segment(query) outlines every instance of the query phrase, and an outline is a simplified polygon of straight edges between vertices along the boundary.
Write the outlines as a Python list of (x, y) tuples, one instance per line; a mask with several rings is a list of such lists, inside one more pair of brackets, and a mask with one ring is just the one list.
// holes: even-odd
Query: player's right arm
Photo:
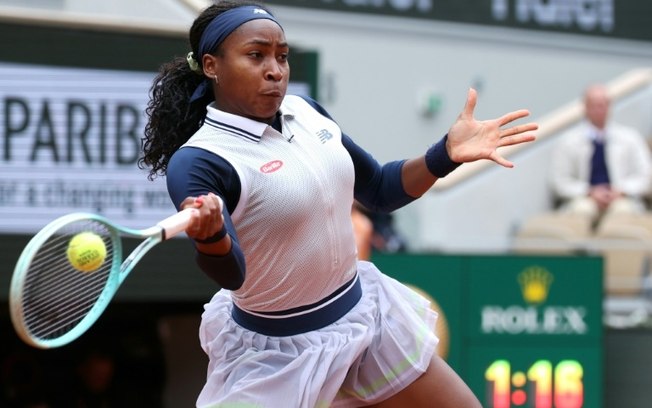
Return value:
[(246, 270), (244, 255), (239, 245), (236, 232), (231, 219), (230, 215), (239, 199), (240, 191), (240, 180), (232, 166), (215, 154), (199, 148), (188, 147), (177, 150), (170, 160), (167, 171), (167, 185), (169, 194), (176, 208), (180, 209), (193, 202), (197, 205), (202, 205), (195, 200), (206, 200), (211, 199), (210, 194), (218, 196), (224, 203), (222, 210), (223, 225), (227, 233), (224, 237), (220, 237), (221, 228), (212, 236), (199, 240), (193, 240), (196, 250), (196, 261), (200, 269), (223, 288), (231, 290), (238, 289), (244, 281)]

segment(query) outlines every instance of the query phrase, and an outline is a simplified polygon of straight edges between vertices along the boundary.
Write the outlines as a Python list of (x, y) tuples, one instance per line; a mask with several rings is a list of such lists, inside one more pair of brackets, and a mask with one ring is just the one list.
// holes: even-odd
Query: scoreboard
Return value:
[(447, 325), (437, 327), (439, 337), (445, 340), (446, 352), (443, 356), (471, 388), (486, 408), (594, 408), (602, 406), (602, 340), (603, 336), (602, 315), (602, 258), (595, 256), (566, 257), (562, 256), (482, 255), (374, 254), (372, 261), (385, 273), (417, 289), (431, 299)]

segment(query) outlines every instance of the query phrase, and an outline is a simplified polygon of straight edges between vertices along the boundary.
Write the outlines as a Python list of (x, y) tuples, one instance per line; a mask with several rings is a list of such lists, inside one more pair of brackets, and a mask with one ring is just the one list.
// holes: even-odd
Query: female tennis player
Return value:
[(436, 181), (463, 163), (487, 158), (507, 167), (514, 166), (497, 152), (497, 148), (532, 141), (537, 124), (504, 127), (529, 114), (526, 110), (514, 111), (494, 120), (476, 121), (473, 116), (477, 93), (470, 89), (464, 110), (445, 136), (419, 157), (380, 164), (354, 142), (314, 100), (286, 94), (290, 71), (288, 43), (278, 20), (264, 6), (223, 1), (207, 8), (193, 23), (189, 35), (192, 53), (163, 65), (152, 87), (141, 165), (150, 167), (150, 178), (165, 173), (171, 199), (179, 210), (191, 207), (199, 209), (186, 232), (196, 245), (198, 266), (223, 288), (205, 305), (199, 336), (209, 361), (206, 383), (197, 399), (198, 407), (346, 407), (376, 405), (380, 407), (480, 407), (480, 403), (460, 377), (435, 353), (438, 340), (433, 332), (436, 316), (424, 298), (382, 273), (371, 263), (357, 260), (350, 212), (354, 198), (373, 211), (393, 211), (423, 195)]

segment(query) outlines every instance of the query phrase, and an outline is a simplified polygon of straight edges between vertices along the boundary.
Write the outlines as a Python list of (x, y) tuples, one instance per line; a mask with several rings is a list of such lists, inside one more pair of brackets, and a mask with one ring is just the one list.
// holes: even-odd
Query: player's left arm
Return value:
[(416, 199), (405, 191), (401, 177), (402, 169), (406, 160), (393, 161), (381, 165), (374, 157), (359, 146), (346, 134), (342, 134), (342, 143), (351, 156), (354, 166), (355, 177), (354, 192), (355, 198), (368, 209), (375, 212), (390, 212), (408, 204)]
[[(408, 160), (395, 161), (380, 165), (371, 155), (355, 144), (351, 138), (343, 134), (342, 143), (351, 156), (354, 163), (356, 177), (355, 188), (355, 198), (372, 211), (390, 212), (403, 206), (422, 196), (438, 180), (457, 168), (461, 163), (487, 159), (506, 167), (513, 167), (513, 164), (498, 154), (497, 148), (532, 141), (536, 138), (531, 132), (539, 127), (534, 123), (502, 129), (505, 125), (529, 115), (527, 110), (513, 111), (493, 120), (479, 121), (474, 119), (473, 114), (477, 100), (477, 92), (470, 88), (465, 108), (451, 127), (448, 134), (421, 156)], [(324, 109), (314, 101), (307, 100), (313, 107), (325, 116), (332, 119)]]

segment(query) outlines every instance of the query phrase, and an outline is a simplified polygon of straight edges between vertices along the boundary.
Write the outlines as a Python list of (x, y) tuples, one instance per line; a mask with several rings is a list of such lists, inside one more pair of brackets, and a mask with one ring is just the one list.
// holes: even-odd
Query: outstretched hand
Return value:
[(524, 109), (511, 112), (493, 120), (478, 121), (473, 117), (477, 99), (477, 92), (470, 88), (464, 109), (450, 129), (448, 135), (448, 139), (446, 147), (450, 158), (454, 161), (460, 163), (476, 161), (482, 159), (489, 159), (505, 167), (513, 167), (514, 165), (499, 154), (497, 149), (501, 147), (520, 144), (533, 141), (537, 137), (531, 132), (539, 128), (537, 123), (531, 123), (504, 128), (503, 127), (519, 119), (529, 116), (529, 111)]

